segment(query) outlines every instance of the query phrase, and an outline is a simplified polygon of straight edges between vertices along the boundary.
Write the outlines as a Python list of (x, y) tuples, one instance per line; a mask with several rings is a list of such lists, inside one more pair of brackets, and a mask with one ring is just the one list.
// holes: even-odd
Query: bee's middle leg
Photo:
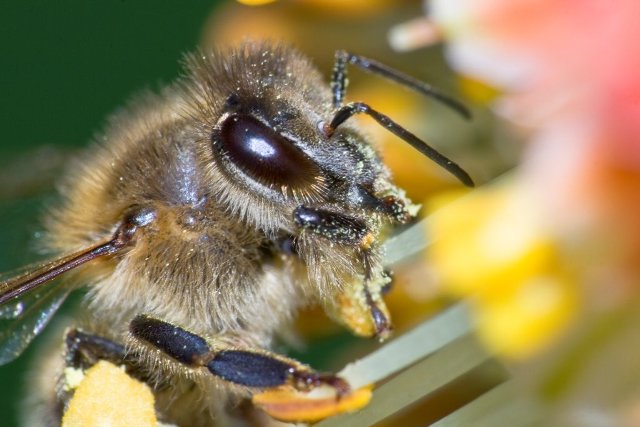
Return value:
[(66, 333), (65, 342), (66, 349), (65, 358), (65, 362), (66, 366), (80, 369), (87, 369), (99, 361), (104, 360), (112, 362), (117, 365), (128, 362), (126, 353), (123, 345), (101, 336), (86, 332), (79, 329), (71, 329)]

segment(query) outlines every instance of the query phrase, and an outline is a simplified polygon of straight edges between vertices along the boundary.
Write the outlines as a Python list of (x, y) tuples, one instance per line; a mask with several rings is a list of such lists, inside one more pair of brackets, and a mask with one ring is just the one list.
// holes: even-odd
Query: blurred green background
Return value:
[[(0, 118), (2, 132), (0, 138), (0, 175), (42, 175), (39, 169), (59, 162), (60, 149), (83, 146), (100, 130), (107, 116), (137, 91), (146, 88), (153, 89), (174, 79), (179, 69), (178, 61), (183, 53), (193, 49), (199, 39), (203, 24), (217, 2), (212, 0), (194, 0), (187, 2), (119, 1), (93, 2), (72, 1), (52, 2), (4, 2), (0, 10)], [(5, 179), (0, 182), (0, 271), (8, 271), (37, 258), (32, 249), (39, 213), (51, 192), (37, 185), (12, 193), (13, 184)], [(18, 406), (24, 395), (24, 377), (38, 347), (41, 336), (20, 359), (0, 368), (0, 426), (9, 427), (17, 425)], [(32, 151), (43, 146), (55, 146), (57, 151)], [(39, 159), (35, 167), (30, 159), (34, 155)]]

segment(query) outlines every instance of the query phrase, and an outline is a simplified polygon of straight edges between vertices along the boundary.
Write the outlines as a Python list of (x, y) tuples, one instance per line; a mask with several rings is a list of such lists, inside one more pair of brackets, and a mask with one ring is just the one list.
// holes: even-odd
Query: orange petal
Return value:
[(290, 388), (278, 388), (254, 395), (252, 399), (253, 403), (275, 419), (286, 422), (316, 422), (338, 414), (357, 411), (368, 404), (372, 396), (372, 386), (367, 386), (340, 397), (338, 400), (334, 393), (321, 397), (313, 397), (306, 393), (299, 392)]

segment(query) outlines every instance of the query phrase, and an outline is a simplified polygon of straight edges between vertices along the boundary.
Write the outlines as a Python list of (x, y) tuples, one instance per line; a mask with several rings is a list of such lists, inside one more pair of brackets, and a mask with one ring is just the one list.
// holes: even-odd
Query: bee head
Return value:
[[(185, 116), (194, 119), (194, 137), (198, 142), (202, 168), (213, 196), (225, 204), (227, 210), (268, 233), (276, 233), (283, 229), (292, 232), (297, 228), (295, 211), (302, 206), (348, 214), (369, 223), (368, 217), (375, 217), (375, 222), (386, 215), (393, 219), (408, 218), (407, 212), (398, 212), (400, 204), (409, 204), (391, 182), (389, 174), (370, 142), (357, 128), (348, 123), (327, 131), (335, 115), (330, 88), (311, 64), (294, 50), (287, 47), (250, 43), (230, 53), (190, 56), (187, 61), (189, 75), (185, 83)], [(389, 196), (399, 201), (390, 209)]]

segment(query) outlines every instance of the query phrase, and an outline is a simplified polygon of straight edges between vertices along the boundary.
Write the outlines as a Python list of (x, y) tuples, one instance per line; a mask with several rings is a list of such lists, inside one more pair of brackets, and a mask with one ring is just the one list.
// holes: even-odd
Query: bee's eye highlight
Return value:
[(273, 186), (299, 187), (312, 183), (319, 174), (319, 169), (315, 163), (296, 147), (292, 141), (278, 133), (252, 116), (244, 114), (233, 114), (224, 119), (220, 127), (218, 141), (213, 140), (214, 144), (218, 143), (224, 155), (237, 167), (252, 178), (264, 185)]

